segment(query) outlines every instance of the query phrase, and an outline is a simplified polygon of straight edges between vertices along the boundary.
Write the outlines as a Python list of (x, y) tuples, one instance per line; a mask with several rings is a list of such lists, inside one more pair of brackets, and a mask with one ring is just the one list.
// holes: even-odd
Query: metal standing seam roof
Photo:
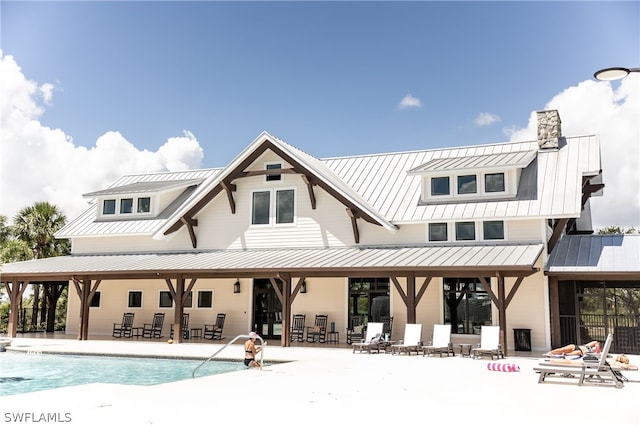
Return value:
[[(95, 221), (96, 206), (90, 208), (56, 234), (62, 238), (102, 235), (146, 235), (159, 236), (179, 217), (219, 182), (225, 170), (232, 169), (266, 139), (270, 140), (370, 215), (388, 229), (393, 229), (404, 223), (423, 223), (437, 221), (478, 220), (489, 218), (511, 219), (577, 217), (581, 214), (582, 176), (600, 174), (600, 151), (598, 138), (594, 136), (565, 138), (566, 142), (559, 150), (537, 151), (537, 141), (508, 143), (324, 159), (318, 159), (264, 132), (225, 168), (124, 176), (113, 183), (112, 188), (123, 187), (142, 182), (166, 182), (189, 179), (205, 179), (175, 210), (170, 217), (132, 220)], [(535, 197), (528, 199), (489, 201), (471, 201), (443, 204), (420, 204), (421, 177), (406, 172), (430, 163), (442, 166), (450, 159), (456, 164), (464, 158), (481, 159), (488, 164), (523, 164), (527, 159), (526, 153), (537, 152)]]
[[(396, 224), (438, 221), (477, 220), (488, 218), (513, 219), (579, 217), (582, 209), (582, 180), (585, 175), (598, 175), (601, 170), (599, 142), (597, 136), (565, 137), (566, 144), (557, 150), (538, 151), (537, 141), (520, 142), (431, 150), (352, 157), (332, 158), (323, 160), (343, 181), (357, 192), (384, 216)], [(471, 201), (441, 204), (420, 204), (422, 176), (406, 173), (435, 160), (456, 159), (472, 157), (499, 156), (510, 153), (532, 152), (537, 151), (535, 196), (530, 199), (515, 199), (491, 201)]]
[(627, 274), (635, 275), (636, 279), (640, 280), (640, 235), (569, 235), (562, 238), (551, 253), (545, 267), (545, 272), (549, 275), (557, 275), (583, 273), (592, 278), (594, 273)]
[(513, 168), (523, 168), (529, 165), (537, 155), (537, 150), (529, 151), (511, 152), (483, 155), (458, 157), (452, 158), (440, 158), (431, 160), (420, 166), (408, 171), (411, 174), (423, 174), (440, 173), (448, 171), (454, 171), (474, 169)]
[(161, 191), (200, 184), (205, 179), (198, 179), (175, 180), (163, 181), (140, 181), (120, 186), (112, 187), (107, 189), (84, 194), (83, 197), (95, 197), (107, 195), (111, 195), (133, 193), (145, 193)]
[[(56, 238), (71, 238), (87, 236), (107, 235), (111, 236), (124, 235), (151, 235), (166, 222), (167, 216), (161, 216), (150, 218), (138, 218), (111, 220), (96, 220), (97, 214), (97, 206), (94, 202), (90, 207), (77, 217), (68, 223), (56, 233)], [(160, 188), (176, 187), (176, 182), (182, 182), (181, 186), (185, 186), (185, 182), (194, 185), (220, 173), (221, 169), (200, 169), (178, 172), (125, 175), (114, 182), (109, 189), (94, 192), (89, 194), (107, 194), (112, 190), (116, 191), (120, 188), (129, 188), (137, 186), (141, 187), (146, 185), (155, 186)]]
[(147, 277), (165, 273), (190, 273), (202, 276), (236, 276), (239, 272), (259, 274), (263, 271), (291, 272), (302, 273), (312, 271), (315, 276), (333, 276), (341, 270), (365, 269), (382, 271), (415, 270), (426, 271), (463, 270), (509, 271), (532, 272), (543, 249), (543, 244), (523, 244), (425, 246), (305, 249), (282, 249), (228, 250), (197, 252), (166, 253), (111, 254), (74, 255), (3, 264), (2, 275), (14, 279), (27, 276), (31, 279), (93, 275), (115, 275), (133, 277), (143, 275)]

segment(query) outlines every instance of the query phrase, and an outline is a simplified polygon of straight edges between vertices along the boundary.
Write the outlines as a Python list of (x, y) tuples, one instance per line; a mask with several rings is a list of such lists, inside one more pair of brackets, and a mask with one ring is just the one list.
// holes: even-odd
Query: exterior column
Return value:
[(26, 288), (29, 284), (29, 282), (4, 281), (10, 300), (10, 306), (8, 327), (7, 334), (10, 337), (15, 338), (17, 334), (18, 318), (20, 301)]

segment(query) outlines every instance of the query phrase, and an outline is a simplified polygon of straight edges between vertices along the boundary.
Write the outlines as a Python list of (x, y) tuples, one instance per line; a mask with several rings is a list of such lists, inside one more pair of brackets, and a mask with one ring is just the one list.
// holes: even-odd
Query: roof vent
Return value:
[(537, 111), (537, 125), (538, 145), (540, 150), (549, 149), (559, 149), (559, 140), (561, 137), (561, 122), (559, 114), (557, 110), (550, 110), (546, 111)]

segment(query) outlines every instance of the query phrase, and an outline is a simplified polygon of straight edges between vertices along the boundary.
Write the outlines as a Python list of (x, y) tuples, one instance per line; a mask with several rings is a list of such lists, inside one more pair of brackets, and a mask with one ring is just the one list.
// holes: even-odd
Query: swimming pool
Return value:
[[(192, 378), (192, 370), (202, 363), (203, 360), (178, 359), (67, 355), (17, 353), (8, 351), (0, 354), (0, 396), (4, 396), (90, 383), (109, 383), (133, 385), (154, 385)], [(212, 361), (204, 364), (198, 371), (197, 377), (247, 369), (241, 362), (221, 361)]]

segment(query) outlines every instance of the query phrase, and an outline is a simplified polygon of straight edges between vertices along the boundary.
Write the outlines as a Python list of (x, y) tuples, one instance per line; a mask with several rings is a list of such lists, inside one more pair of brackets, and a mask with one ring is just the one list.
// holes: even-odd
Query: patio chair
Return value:
[(405, 352), (409, 355), (415, 351), (418, 355), (422, 344), (421, 336), (422, 330), (422, 324), (406, 324), (405, 326), (404, 339), (397, 343), (391, 345), (391, 351), (392, 355), (397, 352), (401, 353)]
[(353, 341), (361, 342), (365, 336), (366, 331), (366, 327), (364, 323), (364, 316), (360, 315), (355, 315), (350, 318), (349, 325), (347, 329), (347, 335), (346, 340), (347, 344), (352, 344)]
[(454, 356), (453, 347), (451, 341), (451, 324), (434, 324), (432, 341), (428, 345), (422, 346), (423, 356), (439, 354), (441, 358), (443, 354)]
[(495, 355), (495, 359), (504, 358), (504, 354), (501, 347), (500, 340), (500, 330), (499, 326), (481, 326), (481, 339), (480, 344), (472, 349), (472, 358), (477, 359), (485, 355), (491, 356), (492, 361)]
[(307, 342), (314, 342), (325, 343), (326, 341), (327, 324), (328, 316), (326, 315), (316, 315), (315, 317), (314, 326), (310, 327), (307, 327)]
[(132, 337), (132, 329), (134, 317), (134, 313), (128, 312), (123, 314), (123, 318), (121, 323), (113, 323), (113, 331), (112, 335), (117, 338), (128, 337)]
[(383, 323), (374, 323), (372, 322), (367, 325), (366, 334), (365, 338), (358, 342), (352, 342), (353, 352), (354, 354), (357, 349), (361, 352), (366, 350), (369, 354), (374, 350), (378, 352), (384, 347), (385, 343), (383, 340)]
[(624, 383), (627, 379), (622, 374), (619, 369), (613, 367), (606, 361), (613, 341), (613, 334), (608, 334), (601, 354), (595, 360), (590, 362), (583, 359), (576, 360), (558, 359), (550, 359), (534, 369), (539, 375), (538, 383), (556, 383), (581, 385), (588, 385), (611, 386), (618, 388), (624, 387)]
[[(183, 313), (182, 322), (183, 339), (189, 339), (189, 313)], [(173, 339), (174, 332), (174, 328), (175, 324), (171, 323), (170, 334), (170, 338)]]
[(300, 342), (304, 342), (305, 322), (306, 315), (302, 314), (294, 314), (293, 317), (290, 330), (290, 341), (294, 341), (294, 339)]
[(222, 334), (226, 317), (226, 313), (220, 313), (216, 315), (216, 320), (215, 324), (204, 324), (204, 331), (203, 338), (211, 340), (221, 340), (224, 338)]
[(153, 319), (151, 323), (144, 323), (142, 331), (142, 338), (162, 338), (162, 331), (165, 313), (154, 313)]

